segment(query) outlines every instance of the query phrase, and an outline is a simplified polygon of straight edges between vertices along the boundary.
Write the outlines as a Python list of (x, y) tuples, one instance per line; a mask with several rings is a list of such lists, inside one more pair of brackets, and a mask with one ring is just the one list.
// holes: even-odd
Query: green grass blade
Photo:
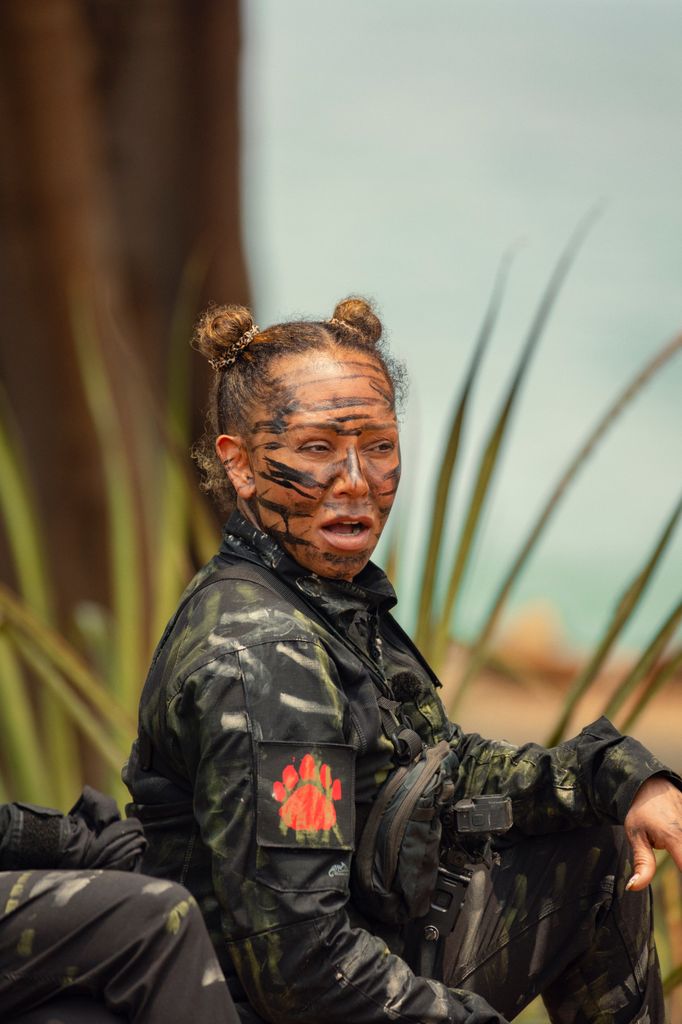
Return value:
[(190, 491), (197, 486), (184, 466), (190, 442), (191, 372), (189, 341), (201, 291), (208, 267), (208, 259), (203, 248), (195, 251), (186, 264), (172, 320), (170, 340), (169, 370), (164, 434), (169, 440), (164, 451), (161, 470), (160, 501), (155, 494), (158, 527), (155, 538), (152, 632), (154, 637), (160, 635), (190, 575), (187, 554), (189, 527)]
[(662, 655), (682, 620), (682, 600), (673, 610), (658, 630), (633, 667), (625, 676), (605, 706), (602, 714), (612, 719), (619, 712), (623, 705), (640, 683), (654, 667)]
[[(680, 923), (679, 876), (677, 868), (668, 852), (657, 856), (657, 869), (652, 883), (653, 909), (655, 940), (662, 976), (666, 979), (672, 968), (682, 960), (682, 947), (679, 942), (679, 929)], [(672, 900), (670, 885), (673, 881)]]
[(113, 593), (113, 617), (115, 628), (110, 684), (125, 706), (132, 709), (136, 704), (143, 676), (145, 660), (143, 598), (145, 592), (143, 563), (140, 539), (144, 534), (144, 524), (140, 521), (134, 495), (133, 473), (125, 443), (123, 430), (87, 300), (79, 294), (72, 303), (73, 330), (85, 394), (98, 438), (106, 489), (110, 542), (110, 569)]
[(456, 403), (446, 445), (440, 464), (432, 500), (431, 519), (420, 587), (415, 638), (416, 645), (429, 656), (429, 646), (435, 597), (434, 593), (441, 552), (444, 527), (457, 461), (464, 421), (471, 393), (483, 356), (496, 324), (512, 259), (512, 252), (504, 255), (497, 273), (489, 303), (476, 341), (466, 377)]
[[(107, 725), (102, 723), (93, 713), (85, 702), (46, 658), (42, 652), (18, 633), (13, 633), (13, 638), (19, 653), (39, 679), (50, 691), (74, 723), (83, 733), (108, 765), (118, 772), (129, 749), (134, 733), (130, 732), (126, 735), (120, 737), (118, 743), (112, 739)], [(66, 801), (72, 803), (80, 785), (76, 785)]]
[(662, 688), (682, 667), (682, 649), (671, 656), (667, 662), (662, 664), (647, 684), (636, 705), (625, 719), (622, 725), (622, 731), (628, 732), (652, 699)]
[(4, 391), (0, 386), (0, 477), (2, 484), (0, 491), (0, 510), (6, 525), (10, 552), (16, 571), (19, 588), (24, 597), (42, 618), (53, 620), (54, 601), (46, 570), (47, 561), (36, 511), (36, 502), (21, 453), (21, 447), (11, 411)]
[(57, 787), (53, 786), (53, 777), (49, 770), (39, 738), (39, 730), (34, 711), (28, 695), (26, 682), (12, 645), (4, 632), (0, 630), (0, 703), (2, 707), (0, 718), (0, 743), (12, 783), (12, 798), (48, 805), (58, 798)]
[(513, 409), (523, 380), (565, 279), (579, 249), (596, 217), (596, 211), (591, 211), (578, 226), (561, 255), (543, 293), (510, 385), (484, 448), (450, 576), (445, 599), (436, 626), (434, 642), (434, 660), (437, 667), (442, 663), (452, 626), (452, 620), (464, 575), (483, 514), (490, 487)]
[(41, 730), (45, 738), (46, 755), (56, 795), (56, 806), (67, 810), (73, 803), (73, 794), (79, 791), (81, 783), (81, 772), (79, 751), (71, 717), (65, 711), (61, 703), (55, 696), (52, 690), (44, 688), (41, 694), (41, 720), (48, 725)]
[[(54, 621), (54, 598), (47, 571), (47, 562), (36, 510), (36, 504), (19, 437), (7, 398), (0, 388), (0, 477), (2, 484), (0, 491), (0, 506), (6, 524), (10, 551), (16, 570), (18, 585), (21, 593), (38, 614), (47, 621)], [(46, 754), (51, 767), (51, 787), (60, 800), (73, 789), (75, 764), (74, 753), (76, 748), (73, 731), (69, 722), (50, 694), (43, 691), (40, 695), (42, 719), (50, 722), (51, 727), (45, 736)], [(21, 759), (18, 754), (14, 759), (15, 767), (19, 772)], [(11, 742), (5, 729), (6, 742)], [(30, 755), (27, 749), (25, 756), (28, 761)]]
[(191, 351), (190, 340), (201, 294), (210, 263), (210, 257), (204, 244), (195, 248), (186, 263), (172, 317), (170, 333), (170, 350), (168, 388), (168, 421), (173, 434), (183, 445), (187, 441), (191, 416), (191, 395), (189, 385), (191, 365), (190, 361)]
[(190, 521), (192, 546), (200, 566), (209, 560), (215, 555), (220, 539), (220, 531), (215, 517), (211, 512), (208, 502), (202, 495), (197, 492), (196, 482), (192, 493), (191, 516)]
[[(662, 929), (660, 916), (658, 921), (659, 931), (664, 931), (666, 940), (665, 959), (668, 968), (663, 985), (664, 991), (669, 997), (682, 982), (682, 905), (679, 873), (672, 858), (667, 854), (664, 863), (659, 863), (655, 880), (661, 907), (664, 927)], [(678, 1021), (680, 1007), (679, 992), (675, 994), (670, 1000), (671, 1020)]]
[(400, 569), (402, 544), (401, 546), (402, 524), (402, 520), (398, 517), (393, 519), (385, 548), (385, 554), (383, 558), (383, 568), (389, 581), (394, 588), (397, 587), (397, 582)]
[(37, 618), (28, 607), (17, 598), (8, 587), (0, 582), (0, 615), (12, 629), (14, 634), (21, 636), (66, 678), (71, 686), (99, 711), (107, 722), (127, 735), (135, 731), (135, 718), (122, 707), (101, 681), (87, 666), (61, 635)]
[(603, 415), (562, 474), (537, 520), (528, 534), (497, 592), (480, 633), (472, 647), (468, 665), (460, 685), (461, 694), (483, 665), (491, 639), (512, 590), (551, 517), (576, 475), (603, 437), (628, 405), (654, 375), (676, 354), (682, 350), (682, 333), (667, 344), (638, 372)]
[(663, 981), (663, 991), (666, 996), (682, 984), (682, 965), (679, 965), (670, 972)]
[(187, 541), (189, 528), (188, 517), (190, 502), (187, 479), (171, 453), (164, 452), (161, 469), (159, 531), (156, 542), (155, 580), (152, 595), (153, 606), (152, 636), (159, 637), (190, 575), (187, 556)]
[(77, 603), (72, 610), (72, 620), (74, 629), (75, 645), (96, 674), (104, 680), (107, 676), (112, 657), (112, 648), (113, 628), (109, 611), (97, 602), (85, 600)]
[(682, 500), (680, 500), (669, 519), (653, 551), (640, 571), (626, 589), (619, 601), (609, 624), (604, 634), (582, 672), (578, 676), (567, 696), (561, 715), (546, 745), (553, 746), (562, 739), (571, 716), (578, 702), (592, 684), (603, 665), (615, 641), (635, 610), (666, 548), (682, 512)]

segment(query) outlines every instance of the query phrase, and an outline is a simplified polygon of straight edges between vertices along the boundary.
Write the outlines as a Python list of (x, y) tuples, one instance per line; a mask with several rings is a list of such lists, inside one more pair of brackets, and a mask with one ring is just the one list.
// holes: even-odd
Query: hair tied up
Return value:
[(347, 321), (333, 317), (326, 321), (328, 324), (344, 328), (350, 328), (351, 326)]
[(210, 358), (209, 363), (217, 373), (233, 365), (241, 352), (246, 348), (260, 332), (260, 328), (254, 323), (249, 329), (242, 334), (230, 349), (227, 355), (218, 357)]

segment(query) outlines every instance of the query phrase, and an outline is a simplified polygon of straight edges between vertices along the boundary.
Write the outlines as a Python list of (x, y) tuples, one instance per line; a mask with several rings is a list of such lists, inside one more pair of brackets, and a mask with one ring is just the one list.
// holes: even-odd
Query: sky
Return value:
[[(682, 60), (682, 4), (668, 0), (395, 0), (327, 0), (250, 0), (244, 3), (242, 87), (244, 224), (256, 316), (262, 325), (294, 316), (330, 317), (336, 300), (352, 292), (372, 297), (380, 311), (392, 349), (409, 367), (410, 395), (402, 426), (404, 477), (394, 516), (401, 536), (401, 621), (410, 626), (437, 459), (500, 260), (511, 247), (515, 253), (503, 309), (477, 384), (449, 521), (448, 554), (454, 547), (478, 458), (548, 277), (566, 241), (589, 209), (602, 210), (571, 270), (521, 392), (485, 522), (453, 627), (461, 635), (472, 637), (503, 573), (562, 470), (599, 416), (636, 371), (682, 328)], [(557, 608), (570, 643), (587, 648), (604, 629), (618, 597), (647, 556), (682, 491), (682, 353), (634, 402), (583, 470), (552, 522), (513, 595), (512, 613), (542, 600)], [(629, 648), (643, 644), (682, 594), (682, 531), (680, 527), (623, 643)]]

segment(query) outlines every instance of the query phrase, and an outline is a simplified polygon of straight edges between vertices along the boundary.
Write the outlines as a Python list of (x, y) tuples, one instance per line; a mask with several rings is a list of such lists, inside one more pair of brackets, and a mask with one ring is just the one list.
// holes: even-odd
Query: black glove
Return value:
[(103, 868), (131, 871), (139, 870), (146, 844), (141, 823), (135, 817), (121, 821), (115, 800), (86, 785), (81, 796), (67, 817), (56, 810), (18, 802), (0, 807), (0, 870), (13, 870), (29, 868)]

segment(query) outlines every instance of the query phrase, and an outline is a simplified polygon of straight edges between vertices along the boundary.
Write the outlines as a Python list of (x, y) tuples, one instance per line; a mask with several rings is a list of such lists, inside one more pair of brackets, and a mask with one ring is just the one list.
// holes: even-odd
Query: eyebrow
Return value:
[[(281, 449), (285, 447), (284, 442), (272, 441), (266, 441), (255, 443), (252, 446), (254, 450), (261, 448), (272, 451)], [(265, 431), (255, 431), (258, 432), (272, 433), (272, 431), (263, 430)]]

